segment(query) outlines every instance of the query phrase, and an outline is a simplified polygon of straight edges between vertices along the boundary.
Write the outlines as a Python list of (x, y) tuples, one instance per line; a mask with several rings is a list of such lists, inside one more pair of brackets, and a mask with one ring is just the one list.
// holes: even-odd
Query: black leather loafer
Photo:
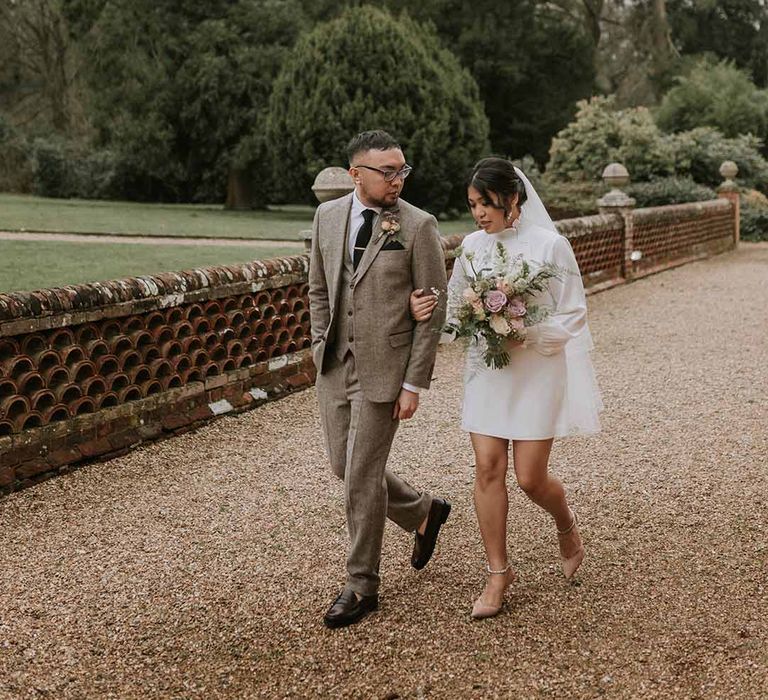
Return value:
[(333, 629), (347, 626), (356, 623), (369, 613), (378, 608), (378, 595), (358, 597), (352, 590), (344, 589), (331, 606), (324, 617), (324, 624), (328, 627)]
[(424, 535), (420, 535), (417, 530), (415, 536), (415, 540), (411, 562), (412, 566), (416, 569), (420, 569), (424, 568), (431, 558), (433, 554), (440, 528), (446, 521), (451, 509), (451, 504), (444, 499), (436, 498), (431, 503)]

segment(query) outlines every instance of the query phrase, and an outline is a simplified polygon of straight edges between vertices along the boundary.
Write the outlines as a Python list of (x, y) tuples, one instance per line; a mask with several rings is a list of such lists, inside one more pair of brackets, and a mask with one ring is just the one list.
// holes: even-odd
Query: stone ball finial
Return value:
[(602, 178), (606, 185), (612, 188), (619, 188), (628, 185), (630, 180), (629, 172), (623, 164), (615, 162), (606, 166), (602, 174)]
[(630, 181), (629, 172), (623, 164), (615, 162), (606, 166), (602, 174), (602, 178), (606, 185), (612, 189), (605, 195), (597, 201), (598, 207), (602, 209), (623, 208), (633, 207), (636, 202), (619, 188), (627, 185)]
[(335, 166), (325, 168), (318, 173), (311, 189), (320, 203), (332, 200), (340, 197), (351, 192), (354, 188), (354, 184), (350, 175), (344, 168)]
[(738, 186), (734, 180), (738, 172), (738, 167), (735, 162), (729, 160), (722, 163), (719, 169), (719, 172), (724, 179), (718, 188), (718, 192), (738, 192), (739, 190)]
[(738, 168), (737, 164), (733, 161), (728, 160), (723, 162), (719, 168), (719, 172), (723, 178), (727, 180), (731, 180), (737, 176), (738, 172)]

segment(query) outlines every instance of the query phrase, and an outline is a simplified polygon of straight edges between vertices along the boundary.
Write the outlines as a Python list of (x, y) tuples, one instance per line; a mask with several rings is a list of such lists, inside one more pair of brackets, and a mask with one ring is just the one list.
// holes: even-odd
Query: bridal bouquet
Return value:
[(541, 322), (551, 313), (551, 308), (531, 303), (534, 295), (547, 289), (547, 282), (554, 277), (559, 279), (564, 270), (551, 263), (534, 266), (519, 255), (510, 257), (502, 243), (498, 242), (487, 265), (476, 270), (474, 253), (468, 251), (464, 256), (469, 265), (469, 271), (461, 260), (462, 248), (456, 250), (457, 263), (462, 265), (468, 285), (462, 292), (460, 298), (449, 300), (453, 319), (446, 326), (444, 330), (466, 340), (485, 341), (483, 359), (489, 368), (500, 369), (506, 366), (510, 359), (507, 347), (507, 340), (525, 341), (527, 328)]

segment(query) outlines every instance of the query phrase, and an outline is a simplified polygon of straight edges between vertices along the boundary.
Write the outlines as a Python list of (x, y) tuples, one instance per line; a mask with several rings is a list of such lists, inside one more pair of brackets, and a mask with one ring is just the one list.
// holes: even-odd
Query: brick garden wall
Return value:
[(671, 264), (681, 264), (691, 260), (722, 252), (734, 245), (734, 217), (731, 203), (726, 198), (708, 201), (654, 208), (636, 209), (633, 214), (634, 223), (633, 238), (634, 248), (641, 251), (643, 256), (634, 266), (634, 277), (640, 276), (668, 268)]
[[(308, 349), (310, 344), (306, 255), (274, 260), (13, 294), (0, 294), (0, 495), (24, 488), (88, 460), (118, 455), (145, 441), (187, 431), (219, 415), (237, 412), (312, 384), (315, 374)], [(721, 198), (708, 202), (635, 210), (631, 227), (620, 214), (605, 214), (558, 222), (559, 231), (570, 238), (587, 287), (596, 290), (733, 247), (735, 240), (733, 203)], [(444, 239), (447, 251), (460, 244), (460, 235)], [(643, 253), (639, 262), (629, 261), (630, 249)]]

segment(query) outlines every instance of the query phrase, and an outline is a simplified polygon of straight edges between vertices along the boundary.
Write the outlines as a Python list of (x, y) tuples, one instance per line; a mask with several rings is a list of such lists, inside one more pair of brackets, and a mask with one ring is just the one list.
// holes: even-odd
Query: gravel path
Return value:
[(104, 244), (109, 243), (128, 243), (144, 245), (178, 245), (240, 247), (263, 247), (272, 245), (284, 248), (295, 248), (298, 252), (304, 249), (304, 242), (300, 241), (241, 238), (194, 237), (143, 235), (87, 233), (22, 232), (12, 232), (0, 231), (0, 240), (46, 241), (71, 242)]
[(483, 556), (471, 505), (472, 457), (467, 438), (456, 427), (460, 401), (460, 353), (456, 347), (440, 351), (435, 385), (413, 421), (403, 425), (391, 461), (408, 480), (453, 500), (454, 507), (432, 563), (421, 573), (409, 568), (410, 538), (388, 525), (382, 568), (382, 609), (356, 627), (330, 632), (319, 621), (343, 579), (345, 534), (341, 490), (326, 467), (312, 390), (43, 484), (0, 501), (0, 698), (233, 698), (238, 697), (461, 698), (765, 698), (768, 691), (768, 436), (766, 432), (768, 372), (768, 244), (756, 244), (591, 297), (590, 304), (598, 371), (607, 407), (601, 437), (558, 442), (552, 461), (581, 516), (588, 555), (575, 585), (568, 585), (559, 573), (554, 525), (514, 488), (510, 506), (510, 546), (520, 577), (506, 612), (493, 620), (472, 623), (467, 613), (483, 582)]

